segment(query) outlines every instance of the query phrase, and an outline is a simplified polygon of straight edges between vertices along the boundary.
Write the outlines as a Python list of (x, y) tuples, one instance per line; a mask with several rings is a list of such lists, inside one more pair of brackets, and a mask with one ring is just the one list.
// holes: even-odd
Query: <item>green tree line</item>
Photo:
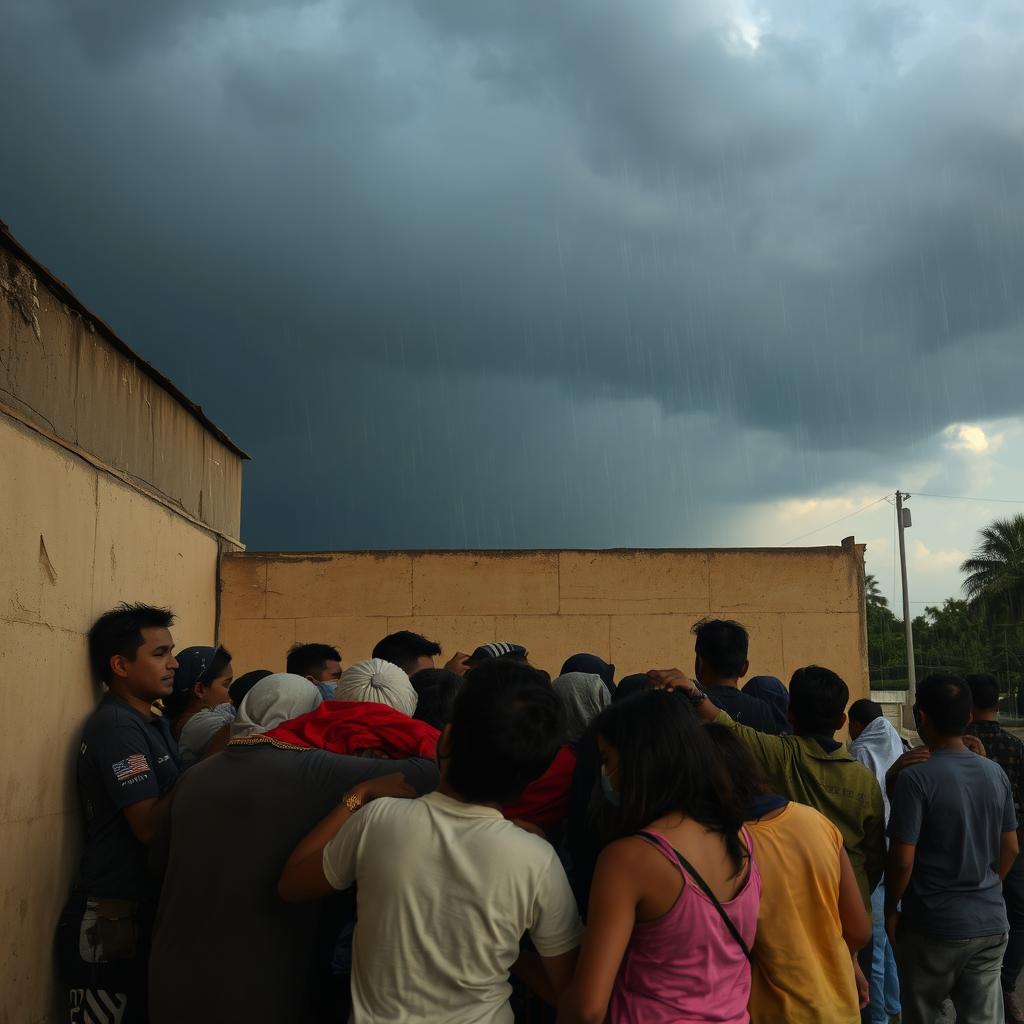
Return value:
[[(1024, 514), (995, 521), (981, 530), (975, 552), (960, 566), (964, 575), (963, 598), (948, 598), (940, 606), (930, 606), (912, 620), (917, 679), (939, 670), (956, 673), (989, 672), (999, 679), (1003, 693), (1008, 695), (1006, 710), (1020, 712), (1024, 696)], [(903, 620), (896, 616), (881, 593), (874, 575), (865, 577), (870, 678), (874, 689), (905, 689), (908, 683)]]

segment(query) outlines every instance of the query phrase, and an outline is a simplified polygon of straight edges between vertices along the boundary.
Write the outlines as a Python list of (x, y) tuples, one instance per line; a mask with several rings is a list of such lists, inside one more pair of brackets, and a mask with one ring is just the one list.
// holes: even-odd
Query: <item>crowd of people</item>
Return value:
[(85, 839), (75, 882), (58, 924), (56, 948), (71, 1021), (94, 1024), (242, 1022), (465, 1022), (851, 1024), (857, 1021), (934, 1024), (948, 999), (967, 1024), (1023, 1020), (1014, 992), (1024, 959), (1024, 866), (1017, 859), (1024, 744), (997, 724), (999, 689), (992, 676), (933, 675), (919, 683), (914, 713), (922, 744), (910, 750), (876, 703), (856, 700), (836, 672), (812, 664), (789, 680), (749, 675), (748, 634), (737, 622), (707, 619), (695, 624), (693, 677), (671, 667), (623, 676), (593, 653), (571, 655), (553, 680), (519, 643), (486, 643), (437, 667), (441, 646), (412, 631), (385, 636), (366, 659), (349, 665), (331, 644), (305, 643), (281, 653), (285, 671), (268, 668), (234, 677), (231, 653), (219, 645), (175, 649), (170, 610), (125, 604), (100, 617), (88, 635), (92, 670), (107, 692), (85, 725), (76, 760)]

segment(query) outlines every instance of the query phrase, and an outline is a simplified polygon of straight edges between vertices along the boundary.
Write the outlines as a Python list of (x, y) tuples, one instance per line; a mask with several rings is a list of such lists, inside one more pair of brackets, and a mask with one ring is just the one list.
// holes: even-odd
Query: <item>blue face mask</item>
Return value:
[(600, 778), (602, 791), (605, 798), (612, 806), (619, 807), (621, 803), (621, 794), (612, 786), (611, 781), (603, 765), (600, 771)]

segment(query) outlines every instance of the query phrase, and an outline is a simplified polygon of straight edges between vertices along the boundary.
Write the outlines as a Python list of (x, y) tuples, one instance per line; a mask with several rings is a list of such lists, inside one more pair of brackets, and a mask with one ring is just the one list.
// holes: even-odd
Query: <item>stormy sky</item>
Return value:
[[(0, 219), (130, 343), (187, 391), (255, 460), (246, 467), (243, 537), (250, 549), (685, 546), (835, 543), (849, 533), (869, 543), (869, 568), (893, 591), (893, 509), (879, 498), (897, 488), (942, 496), (1024, 498), (1024, 23), (1013, 0), (773, 0), (331, 0), (309, 3), (262, 0), (6, 0), (0, 14)], [(908, 541), (916, 610), (959, 590), (957, 566), (988, 519), (1024, 510), (1021, 505), (918, 497)]]

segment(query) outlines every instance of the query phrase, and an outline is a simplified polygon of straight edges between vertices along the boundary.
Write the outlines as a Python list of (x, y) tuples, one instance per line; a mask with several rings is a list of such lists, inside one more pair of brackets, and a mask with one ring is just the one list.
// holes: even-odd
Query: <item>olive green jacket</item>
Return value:
[(719, 712), (713, 722), (735, 729), (739, 737), (759, 761), (773, 790), (793, 801), (813, 807), (826, 816), (841, 832), (866, 906), (870, 907), (870, 895), (882, 878), (886, 859), (884, 809), (881, 790), (873, 773), (854, 758), (842, 744), (831, 753), (826, 752), (814, 738), (803, 736), (765, 734), (735, 722), (725, 712)]

